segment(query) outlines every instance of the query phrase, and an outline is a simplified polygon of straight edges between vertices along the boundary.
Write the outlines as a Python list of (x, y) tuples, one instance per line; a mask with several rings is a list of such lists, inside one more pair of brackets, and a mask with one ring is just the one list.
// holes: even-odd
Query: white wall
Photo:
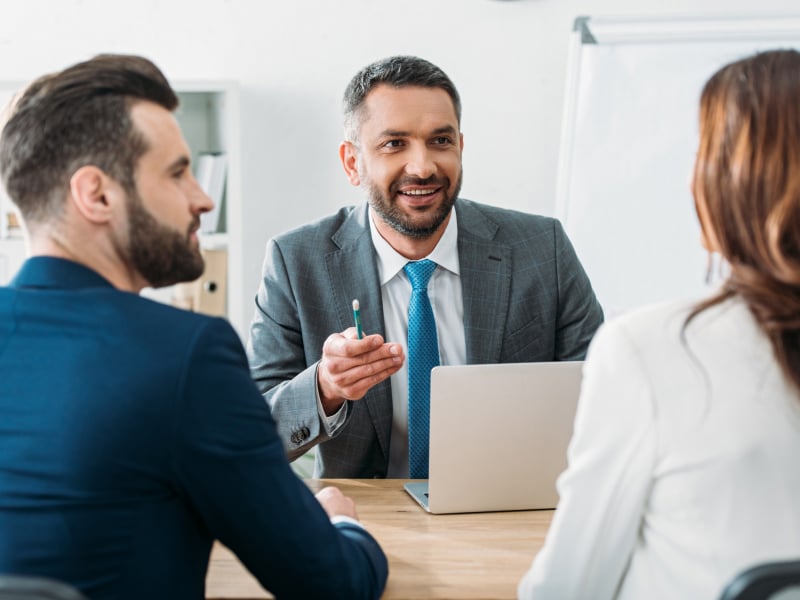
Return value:
[(245, 315), (252, 314), (251, 301), (257, 287), (264, 244), (268, 237), (361, 199), (360, 192), (348, 186), (336, 155), (341, 137), (339, 106), (342, 90), (355, 71), (373, 60), (393, 54), (416, 54), (437, 63), (450, 75), (462, 94), (465, 143), (463, 196), (496, 205), (553, 215), (568, 36), (577, 15), (775, 14), (791, 11), (792, 0), (672, 0), (668, 4), (661, 0), (257, 0), (140, 0), (128, 2), (109, 0), (0, 0), (0, 79), (24, 81), (100, 52), (140, 53), (154, 60), (172, 80), (233, 79), (240, 81), (242, 110)]

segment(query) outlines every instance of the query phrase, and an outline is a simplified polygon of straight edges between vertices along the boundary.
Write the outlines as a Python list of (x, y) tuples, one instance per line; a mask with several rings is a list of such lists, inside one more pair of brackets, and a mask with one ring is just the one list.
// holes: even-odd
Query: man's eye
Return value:
[(387, 148), (398, 148), (402, 146), (403, 144), (402, 140), (394, 139), (396, 140), (390, 140), (384, 143), (383, 146)]
[(433, 143), (437, 145), (447, 145), (452, 143), (452, 141), (449, 137), (445, 136), (440, 136), (433, 139)]

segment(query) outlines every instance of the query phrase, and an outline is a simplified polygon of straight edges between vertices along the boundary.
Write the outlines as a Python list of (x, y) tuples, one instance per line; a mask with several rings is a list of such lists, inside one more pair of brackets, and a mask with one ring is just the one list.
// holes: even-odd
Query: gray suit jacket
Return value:
[[(327, 435), (318, 415), (316, 396), (316, 369), (326, 337), (352, 326), (352, 298), (359, 298), (365, 332), (384, 334), (382, 303), (375, 255), (368, 224), (368, 204), (344, 208), (329, 217), (274, 238), (268, 245), (247, 348), (252, 375), (268, 402), (290, 459), (295, 459), (318, 443), (315, 477), (369, 478), (386, 476), (392, 420), (392, 399), (388, 380), (372, 388), (362, 400), (348, 402), (347, 422), (333, 438)], [(583, 359), (589, 342), (604, 318), (589, 281), (558, 220), (457, 199), (458, 248), (463, 296), (467, 360), (469, 364)]]

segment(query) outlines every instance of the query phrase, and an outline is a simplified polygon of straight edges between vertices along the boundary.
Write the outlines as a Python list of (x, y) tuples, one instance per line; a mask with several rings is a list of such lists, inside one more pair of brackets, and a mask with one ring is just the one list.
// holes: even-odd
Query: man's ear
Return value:
[(89, 221), (98, 224), (110, 221), (113, 212), (112, 199), (118, 192), (114, 183), (101, 169), (93, 165), (85, 165), (74, 172), (70, 179), (70, 200), (81, 215)]
[(358, 162), (357, 149), (353, 143), (349, 141), (345, 141), (340, 144), (339, 152), (340, 158), (348, 179), (353, 186), (359, 186), (361, 182), (360, 175), (358, 169)]

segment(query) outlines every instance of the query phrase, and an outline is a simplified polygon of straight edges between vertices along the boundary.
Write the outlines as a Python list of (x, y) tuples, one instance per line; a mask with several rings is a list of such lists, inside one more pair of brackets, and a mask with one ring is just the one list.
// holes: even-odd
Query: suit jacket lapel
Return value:
[[(381, 291), (374, 250), (369, 230), (367, 202), (355, 208), (331, 239), (340, 248), (325, 257), (327, 273), (335, 305), (343, 307), (339, 312), (339, 332), (353, 325), (352, 310), (352, 299), (359, 299), (364, 334), (380, 333), (385, 338)], [(365, 403), (375, 428), (378, 439), (385, 456), (388, 460), (392, 415), (392, 407), (390, 382), (386, 380), (371, 390), (361, 402)]]
[(365, 205), (353, 211), (331, 238), (339, 249), (325, 256), (327, 272), (333, 294), (334, 305), (346, 307), (347, 310), (338, 311), (340, 330), (354, 325), (351, 306), (353, 298), (360, 301), (362, 321), (365, 333), (384, 333), (380, 289), (374, 250), (366, 221), (367, 215)]
[(499, 361), (507, 318), (512, 269), (512, 254), (510, 246), (494, 241), (498, 226), (469, 202), (459, 199), (456, 205), (458, 212), (458, 247), (464, 310), (465, 337), (468, 364), (494, 363)]

